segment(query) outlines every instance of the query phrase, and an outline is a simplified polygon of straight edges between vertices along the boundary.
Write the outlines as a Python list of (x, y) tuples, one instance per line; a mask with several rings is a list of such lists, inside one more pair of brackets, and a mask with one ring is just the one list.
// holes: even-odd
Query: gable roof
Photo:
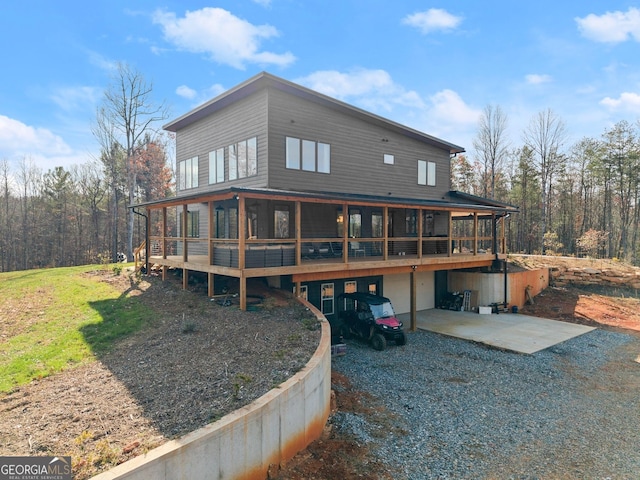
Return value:
[(464, 148), (366, 111), (302, 86), (265, 72), (262, 72), (163, 126), (164, 130), (175, 132), (219, 111), (227, 106), (247, 97), (252, 94), (265, 88), (274, 88), (289, 94), (327, 107), (348, 115), (354, 116), (363, 120), (425, 143), (446, 150), (451, 154), (464, 153)]

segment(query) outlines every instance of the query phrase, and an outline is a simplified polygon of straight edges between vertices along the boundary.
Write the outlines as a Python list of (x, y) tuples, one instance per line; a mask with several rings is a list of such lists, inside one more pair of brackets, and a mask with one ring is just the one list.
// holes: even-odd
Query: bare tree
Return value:
[[(103, 102), (99, 112), (100, 120), (107, 128), (115, 141), (123, 147), (125, 153), (124, 174), (129, 205), (134, 204), (136, 200), (136, 191), (137, 177), (139, 170), (136, 160), (135, 149), (146, 134), (153, 130), (157, 122), (167, 119), (167, 111), (164, 104), (155, 104), (151, 99), (152, 85), (145, 80), (142, 74), (125, 64), (119, 64), (111, 86), (105, 92)], [(131, 260), (133, 256), (134, 214), (131, 209), (127, 209), (127, 239), (126, 251), (127, 257)], [(110, 146), (114, 146), (114, 142), (110, 142)]]
[(550, 211), (549, 207), (554, 175), (561, 170), (563, 162), (566, 162), (566, 157), (562, 155), (561, 150), (567, 136), (565, 124), (550, 108), (540, 112), (532, 118), (529, 125), (523, 134), (523, 141), (533, 154), (532, 158), (540, 176), (541, 186), (541, 216), (540, 243), (544, 254), (544, 234), (546, 233), (549, 220)]
[[(491, 105), (487, 105), (484, 109), (481, 117), (479, 121), (478, 132), (473, 142), (476, 153), (484, 169), (484, 197), (495, 198), (495, 191), (496, 177), (501, 170), (504, 162), (508, 155), (509, 148), (509, 144), (506, 131), (507, 127), (507, 117), (499, 105), (495, 107)], [(487, 191), (487, 181), (491, 188)]]

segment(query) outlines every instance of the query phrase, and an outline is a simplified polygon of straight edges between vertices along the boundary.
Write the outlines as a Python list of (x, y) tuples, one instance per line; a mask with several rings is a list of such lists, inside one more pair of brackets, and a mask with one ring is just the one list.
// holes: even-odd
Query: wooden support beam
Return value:
[(416, 274), (415, 270), (410, 273), (410, 331), (415, 332), (417, 329), (417, 300), (416, 296), (417, 292), (416, 283), (417, 283)]
[(213, 297), (215, 293), (214, 288), (214, 284), (215, 274), (210, 272), (208, 274), (208, 297)]
[(241, 275), (239, 279), (239, 292), (240, 310), (246, 311), (247, 307), (247, 283), (245, 275)]
[(473, 254), (476, 255), (478, 254), (478, 224), (478, 213), (474, 211), (474, 222), (473, 227), (474, 237), (474, 241)]
[(183, 268), (183, 282), (182, 288), (185, 290), (189, 289), (188, 288), (188, 284), (189, 270), (185, 268)]

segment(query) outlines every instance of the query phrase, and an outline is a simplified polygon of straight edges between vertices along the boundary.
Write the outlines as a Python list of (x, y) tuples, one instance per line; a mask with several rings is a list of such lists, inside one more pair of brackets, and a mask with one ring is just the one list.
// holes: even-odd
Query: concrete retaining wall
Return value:
[(128, 480), (188, 480), (265, 479), (271, 465), (277, 466), (289, 460), (321, 435), (330, 412), (331, 372), (330, 326), (323, 316), (314, 306), (302, 301), (321, 321), (322, 334), (319, 346), (308, 364), (293, 377), (247, 406), (235, 411), (216, 422), (193, 432), (177, 440), (171, 441), (141, 456), (137, 457), (93, 478), (97, 480), (117, 479)]
[[(504, 273), (486, 273), (450, 271), (449, 276), (449, 291), (460, 291), (469, 290), (473, 291), (471, 308), (504, 302)], [(528, 286), (532, 297), (544, 290), (549, 284), (549, 269), (540, 269), (508, 273), (507, 290), (507, 303), (511, 306), (517, 306), (521, 308), (526, 302), (526, 295), (525, 291)]]

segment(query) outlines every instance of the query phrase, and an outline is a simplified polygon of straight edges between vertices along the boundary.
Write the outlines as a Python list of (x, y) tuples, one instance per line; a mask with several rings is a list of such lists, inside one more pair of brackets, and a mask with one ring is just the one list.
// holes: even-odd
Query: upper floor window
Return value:
[(180, 176), (179, 186), (180, 190), (183, 190), (198, 187), (198, 156), (179, 162), (179, 178)]
[(318, 142), (290, 137), (286, 137), (286, 168), (323, 173), (330, 173), (330, 145), (325, 143)]
[(224, 151), (224, 147), (216, 150), (209, 153), (209, 184), (221, 183), (224, 182), (225, 176)]
[(436, 186), (436, 166), (435, 162), (430, 162), (423, 160), (418, 160), (418, 185)]
[(384, 154), (383, 160), (384, 164), (394, 165), (395, 161), (394, 155), (390, 154)]
[(233, 180), (247, 177), (257, 175), (257, 136), (252, 138), (233, 144), (228, 147), (229, 153), (229, 180)]

